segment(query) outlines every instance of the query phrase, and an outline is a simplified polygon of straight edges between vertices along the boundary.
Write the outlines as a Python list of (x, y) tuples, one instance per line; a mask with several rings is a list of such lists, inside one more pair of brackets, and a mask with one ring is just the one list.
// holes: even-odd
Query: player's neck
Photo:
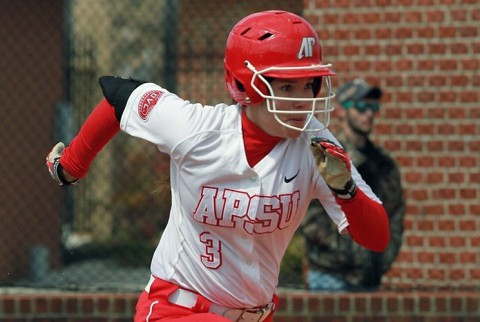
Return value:
[(242, 128), (245, 151), (247, 159), (249, 164), (252, 168), (270, 152), (274, 147), (282, 138), (275, 137), (268, 134), (261, 129), (249, 119), (246, 114), (245, 110), (242, 110)]

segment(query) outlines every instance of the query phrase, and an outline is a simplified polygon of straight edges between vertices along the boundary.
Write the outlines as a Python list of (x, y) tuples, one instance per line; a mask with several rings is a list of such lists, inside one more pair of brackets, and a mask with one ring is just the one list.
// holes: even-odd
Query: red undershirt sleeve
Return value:
[(104, 98), (100, 102), (91, 113), (76, 136), (65, 149), (59, 162), (66, 172), (79, 179), (86, 175), (94, 158), (103, 148), (120, 130), (119, 122), (115, 116), (115, 111), (112, 105)]
[(345, 214), (349, 223), (348, 230), (353, 240), (367, 249), (377, 252), (383, 252), (388, 245), (390, 237), (389, 222), (387, 214), (383, 206), (379, 203), (371, 199), (362, 191), (358, 187), (355, 196), (351, 199), (344, 199), (336, 198), (337, 203), (340, 205), (342, 210)]

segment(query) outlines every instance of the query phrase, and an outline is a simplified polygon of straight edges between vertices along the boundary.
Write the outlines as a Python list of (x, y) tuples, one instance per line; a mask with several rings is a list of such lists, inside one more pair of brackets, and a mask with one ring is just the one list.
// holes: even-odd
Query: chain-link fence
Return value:
[[(45, 81), (52, 66), (56, 66), (57, 77), (65, 79), (63, 88), (57, 89), (58, 100), (52, 99), (41, 117), (21, 122), (27, 131), (43, 122), (42, 142), (48, 142), (48, 146), (58, 141), (69, 142), (102, 96), (97, 80), (102, 75), (114, 75), (156, 82), (187, 99), (208, 104), (229, 101), (223, 83), (223, 56), (225, 41), (231, 27), (242, 17), (254, 11), (278, 8), (300, 13), (303, 5), (298, 1), (259, 1), (235, 6), (234, 12), (231, 1), (121, 0), (117, 1), (69, 0), (56, 2), (56, 7), (32, 1), (2, 2), (1, 7), (14, 6), (9, 12), (23, 12), (25, 23), (43, 21), (38, 23), (43, 40), (35, 39), (38, 29), (9, 27), (20, 34), (3, 36), (31, 38), (39, 41), (45, 66), (31, 66), (31, 70), (40, 70), (37, 82)], [(57, 190), (52, 182), (42, 180), (40, 190), (53, 191), (47, 198), (41, 194), (31, 200), (5, 200), (3, 217), (8, 218), (4, 227), (23, 227), (12, 222), (12, 214), (20, 201), (35, 220), (27, 219), (29, 233), (17, 231), (10, 234), (24, 234), (21, 249), (29, 250), (14, 264), (5, 263), (0, 281), (5, 285), (67, 289), (110, 290), (141, 289), (148, 279), (150, 260), (168, 218), (170, 203), (169, 190), (164, 188), (168, 181), (168, 157), (159, 154), (154, 146), (120, 133), (99, 154), (86, 177), (76, 186)], [(301, 241), (296, 240), (282, 270), (281, 286), (302, 286), (302, 272)], [(11, 238), (0, 245), (4, 254), (14, 254), (20, 246)], [(21, 85), (4, 80), (2, 89), (16, 96)], [(7, 65), (18, 59), (18, 55), (2, 56), (3, 63)], [(46, 214), (33, 214), (36, 207), (48, 212), (48, 220), (41, 219)], [(37, 160), (47, 146), (43, 146), (31, 158)], [(38, 98), (49, 89), (34, 89)], [(57, 33), (46, 32), (48, 21)], [(12, 128), (1, 137), (11, 139)], [(22, 50), (21, 57), (35, 54)], [(40, 165), (43, 176), (48, 176), (47, 170)], [(48, 47), (55, 48), (50, 58)], [(48, 129), (53, 122), (53, 133)], [(9, 50), (7, 43), (3, 50)]]

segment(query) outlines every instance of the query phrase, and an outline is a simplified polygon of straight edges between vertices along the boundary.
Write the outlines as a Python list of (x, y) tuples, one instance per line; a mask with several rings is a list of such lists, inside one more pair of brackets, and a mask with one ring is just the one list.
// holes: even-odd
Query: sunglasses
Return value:
[(377, 112), (380, 108), (380, 103), (378, 102), (355, 101), (348, 101), (343, 104), (342, 104), (344, 108), (349, 108), (353, 107), (361, 113), (364, 113), (368, 109), (372, 110), (373, 113)]

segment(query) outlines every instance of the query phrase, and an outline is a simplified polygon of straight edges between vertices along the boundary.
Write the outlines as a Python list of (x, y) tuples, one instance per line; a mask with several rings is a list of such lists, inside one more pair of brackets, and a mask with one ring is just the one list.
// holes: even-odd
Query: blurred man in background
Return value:
[(319, 202), (313, 201), (310, 206), (301, 228), (301, 232), (305, 240), (307, 264), (306, 280), (307, 286), (310, 290), (323, 291), (356, 291), (375, 290), (379, 288), (382, 276), (389, 270), (401, 247), (403, 230), (403, 220), (405, 209), (405, 203), (403, 195), (399, 170), (394, 160), (389, 156), (387, 152), (372, 142), (369, 137), (373, 127), (374, 119), (380, 108), (380, 100), (382, 96), (382, 90), (378, 87), (372, 87), (361, 79), (355, 79), (339, 87), (337, 94), (337, 100), (340, 106), (339, 115), (341, 122), (339, 131), (336, 136), (350, 156), (353, 163), (363, 178), (377, 196), (381, 199), (389, 217), (391, 239), (388, 247), (385, 252), (381, 253), (370, 251), (354, 243), (348, 235), (339, 235), (335, 226)]

